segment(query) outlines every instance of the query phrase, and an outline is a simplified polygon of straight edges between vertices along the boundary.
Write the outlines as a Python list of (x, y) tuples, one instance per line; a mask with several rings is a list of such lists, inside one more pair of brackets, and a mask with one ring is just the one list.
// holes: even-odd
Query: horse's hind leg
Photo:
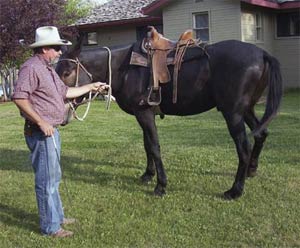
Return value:
[(250, 158), (250, 153), (251, 151), (250, 144), (247, 138), (245, 126), (243, 116), (239, 114), (235, 113), (222, 113), (225, 119), (231, 136), (234, 140), (239, 160), (238, 168), (234, 182), (232, 188), (224, 193), (224, 197), (227, 199), (235, 199), (241, 196), (243, 192), (245, 181), (248, 166)]
[[(252, 151), (250, 161), (248, 168), (247, 175), (248, 177), (252, 177), (256, 175), (257, 170), (258, 166), (258, 162), (259, 156), (261, 152), (265, 141), (268, 135), (268, 134), (267, 130), (264, 130), (259, 134), (253, 137), (255, 142)], [(255, 129), (259, 122), (255, 114), (253, 109), (249, 110), (251, 111), (246, 112), (245, 117), (245, 121), (251, 130), (251, 131)]]

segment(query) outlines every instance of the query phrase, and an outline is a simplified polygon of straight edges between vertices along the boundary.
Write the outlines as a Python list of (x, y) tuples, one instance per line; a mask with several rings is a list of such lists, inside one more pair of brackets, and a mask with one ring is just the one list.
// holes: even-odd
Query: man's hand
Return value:
[(46, 136), (50, 137), (51, 136), (53, 135), (55, 130), (54, 127), (47, 122), (43, 120), (41, 120), (38, 124), (38, 125), (45, 135)]
[(101, 94), (106, 94), (109, 89), (109, 85), (108, 85), (105, 83), (100, 82), (96, 82), (91, 84), (91, 89), (94, 93), (99, 92)]

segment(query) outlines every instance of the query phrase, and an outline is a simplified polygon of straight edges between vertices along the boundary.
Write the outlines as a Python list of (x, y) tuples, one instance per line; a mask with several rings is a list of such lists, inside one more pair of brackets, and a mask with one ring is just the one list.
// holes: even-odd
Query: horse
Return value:
[[(67, 83), (74, 82), (77, 75), (79, 86), (90, 81), (85, 72), (78, 66), (79, 62), (93, 77), (93, 80), (107, 82), (109, 77), (109, 69), (111, 69), (111, 83), (112, 93), (121, 109), (129, 114), (134, 115), (143, 132), (143, 138), (147, 161), (146, 169), (140, 179), (147, 184), (157, 174), (157, 181), (154, 191), (155, 195), (162, 196), (166, 193), (167, 177), (163, 164), (155, 119), (157, 107), (166, 115), (185, 116), (199, 114), (215, 108), (222, 113), (227, 125), (230, 134), (234, 142), (238, 158), (238, 167), (232, 187), (223, 193), (223, 197), (228, 200), (236, 199), (244, 193), (245, 178), (257, 175), (258, 159), (268, 134), (267, 126), (278, 112), (283, 92), (280, 65), (277, 59), (255, 45), (235, 40), (227, 40), (211, 44), (207, 44), (204, 48), (196, 46), (187, 48), (178, 74), (177, 91), (177, 101), (173, 103), (173, 64), (167, 65), (171, 76), (169, 82), (160, 84), (161, 92), (161, 101), (158, 106), (154, 106), (146, 104), (141, 104), (141, 100), (149, 88), (149, 83), (153, 78), (152, 66), (138, 66), (130, 63), (132, 52), (143, 54), (142, 41), (138, 41), (132, 44), (111, 47), (109, 53), (106, 48), (97, 47), (85, 50), (81, 48), (80, 42), (72, 49), (63, 54), (56, 68), (57, 72), (63, 81)], [(154, 55), (163, 49), (151, 48), (151, 44), (162, 39), (174, 48), (174, 41), (169, 41), (156, 31), (152, 29), (149, 33), (148, 42)], [(255, 114), (254, 107), (268, 87), (265, 111), (260, 121)], [(254, 144), (252, 147), (247, 136), (245, 124), (249, 126), (254, 138)], [(111, 57), (111, 65), (107, 62)], [(78, 63), (73, 62), (78, 59)]]

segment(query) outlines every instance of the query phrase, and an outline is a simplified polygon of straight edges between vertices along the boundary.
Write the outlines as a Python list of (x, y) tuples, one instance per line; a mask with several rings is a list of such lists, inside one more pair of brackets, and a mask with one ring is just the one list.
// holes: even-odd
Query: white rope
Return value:
[(106, 102), (106, 109), (107, 111), (110, 107), (112, 96), (112, 86), (111, 88), (112, 80), (112, 76), (111, 59), (111, 52), (110, 48), (106, 47), (102, 47), (108, 51), (108, 59), (109, 75), (109, 84), (108, 82), (109, 87), (108, 92), (108, 96)]
[(80, 121), (84, 121), (85, 117), (86, 118), (90, 108), (90, 105), (92, 101), (92, 96), (91, 98), (92, 92), (91, 90), (89, 93), (89, 98), (87, 102), (87, 107), (85, 112), (83, 116), (81, 117), (78, 116), (76, 111), (72, 103), (70, 101), (69, 104), (73, 112), (73, 114), (74, 118), (75, 118)]

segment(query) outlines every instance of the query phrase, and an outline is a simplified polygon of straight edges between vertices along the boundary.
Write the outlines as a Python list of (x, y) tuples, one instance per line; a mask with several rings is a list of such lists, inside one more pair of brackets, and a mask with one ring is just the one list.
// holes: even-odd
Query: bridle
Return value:
[[(73, 115), (77, 120), (82, 121), (85, 119), (88, 113), (90, 108), (90, 104), (99, 94), (99, 92), (96, 92), (92, 98), (92, 90), (91, 92), (90, 90), (88, 99), (86, 99), (78, 103), (74, 100), (72, 101), (68, 100), (68, 103), (71, 109), (72, 109)], [(79, 72), (81, 68), (86, 74), (89, 78), (91, 84), (93, 80), (93, 77), (92, 75), (84, 66), (79, 60), (77, 56), (75, 59), (64, 58), (59, 60), (57, 63), (61, 62), (62, 61), (68, 61), (76, 64), (76, 76), (75, 87), (79, 87)], [(111, 87), (111, 52), (109, 48), (105, 47), (104, 48), (108, 50), (109, 54), (109, 85), (108, 96), (106, 106), (106, 108), (108, 111), (110, 104), (112, 92)], [(76, 112), (76, 108), (81, 105), (85, 104), (86, 103), (87, 103), (87, 107), (83, 117), (79, 117), (77, 113)]]
[(57, 63), (61, 62), (62, 61), (67, 61), (72, 62), (76, 64), (76, 78), (75, 87), (78, 87), (79, 76), (79, 72), (80, 68), (87, 74), (90, 80), (91, 83), (93, 81), (93, 77), (91, 73), (88, 72), (88, 71), (79, 60), (76, 56), (76, 59), (70, 59), (66, 58), (64, 59), (60, 59)]

